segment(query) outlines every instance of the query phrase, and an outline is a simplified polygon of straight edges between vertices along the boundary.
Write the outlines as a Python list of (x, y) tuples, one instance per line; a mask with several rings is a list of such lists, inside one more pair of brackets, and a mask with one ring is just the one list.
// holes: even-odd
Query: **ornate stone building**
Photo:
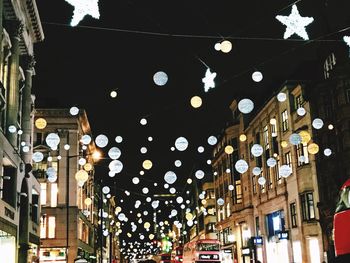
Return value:
[(32, 136), (33, 116), (32, 112), (35, 98), (31, 95), (32, 87), (32, 78), (35, 74), (34, 65), (34, 44), (43, 40), (44, 36), (35, 0), (22, 1), (18, 0), (0, 0), (0, 164), (1, 168), (0, 173), (0, 256), (9, 263), (18, 262), (28, 263), (37, 259), (39, 243), (39, 218), (40, 210), (39, 203), (40, 185), (31, 172), (32, 154)]

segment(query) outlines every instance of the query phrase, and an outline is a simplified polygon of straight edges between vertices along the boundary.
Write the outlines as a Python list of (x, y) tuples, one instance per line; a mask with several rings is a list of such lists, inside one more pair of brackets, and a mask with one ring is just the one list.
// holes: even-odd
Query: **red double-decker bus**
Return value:
[(220, 251), (220, 243), (218, 240), (210, 239), (203, 239), (201, 240), (189, 242), (184, 245), (183, 254), (183, 263), (217, 263), (221, 262)]
[(339, 201), (338, 201), (334, 217), (334, 236), (335, 252), (339, 262), (350, 262), (350, 180), (349, 178), (341, 188), (339, 196)]
[(183, 261), (183, 248), (182, 246), (178, 246), (176, 247), (172, 250), (171, 259), (171, 263), (182, 263)]
[(171, 263), (171, 254), (169, 253), (162, 253), (164, 254), (160, 254), (160, 263)]

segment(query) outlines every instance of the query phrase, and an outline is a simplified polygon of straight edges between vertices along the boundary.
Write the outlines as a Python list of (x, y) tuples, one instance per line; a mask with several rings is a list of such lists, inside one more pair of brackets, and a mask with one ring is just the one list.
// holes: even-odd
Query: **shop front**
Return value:
[(1, 258), (6, 259), (6, 263), (15, 263), (16, 261), (16, 237), (4, 231), (0, 230), (0, 252)]
[(40, 250), (40, 263), (67, 263), (66, 261), (66, 257), (65, 248), (43, 248), (41, 249)]

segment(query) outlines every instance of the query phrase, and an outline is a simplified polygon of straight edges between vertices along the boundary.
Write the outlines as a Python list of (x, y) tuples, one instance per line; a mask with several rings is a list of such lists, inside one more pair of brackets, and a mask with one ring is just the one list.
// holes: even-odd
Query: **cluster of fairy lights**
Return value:
[[(171, 230), (173, 224), (183, 235), (187, 234), (186, 229), (198, 223), (194, 218), (195, 212), (189, 208), (190, 201), (188, 197), (184, 196), (173, 186), (177, 179), (176, 169), (182, 166), (182, 160), (176, 160), (173, 167), (163, 173), (164, 187), (171, 194), (176, 194), (176, 199), (168, 201), (157, 200), (147, 196), (150, 190), (148, 187), (143, 187), (140, 192), (145, 196), (145, 200), (136, 200), (134, 205), (138, 220), (130, 223), (127, 215), (129, 211), (125, 211), (118, 205), (111, 215), (101, 209), (99, 213), (100, 218), (113, 218), (111, 224), (116, 228), (116, 235), (120, 235), (123, 231), (121, 227), (129, 222), (131, 230), (127, 233), (127, 237), (132, 237), (138, 229), (143, 228), (145, 232), (139, 232), (137, 236), (141, 241), (148, 240), (150, 242), (128, 242), (121, 240), (121, 252), (131, 258), (135, 258), (140, 253), (146, 255), (161, 249), (161, 244), (151, 242), (157, 238), (152, 231), (154, 224), (158, 227), (162, 238), (176, 235)], [(305, 28), (315, 20), (311, 17), (301, 17), (296, 5), (293, 5), (289, 16), (276, 15), (276, 19), (286, 26), (284, 40), (295, 34), (305, 40), (310, 40)], [(98, 0), (64, 0), (74, 7), (73, 15), (70, 26), (77, 26), (87, 14), (98, 20), (100, 16), (98, 4)], [(319, 145), (312, 141), (311, 134), (307, 131), (301, 131), (290, 135), (289, 140), (280, 142), (283, 148), (300, 144), (307, 145), (307, 150), (310, 155), (316, 155), (320, 149)], [(110, 178), (123, 172), (124, 165), (120, 159), (122, 152), (119, 147), (114, 146), (108, 149), (108, 156), (111, 160), (108, 166)], [(143, 217), (148, 215), (146, 207), (150, 206), (157, 213), (162, 213), (160, 206), (163, 201), (166, 206), (170, 205), (175, 206), (167, 217), (173, 221), (166, 221), (152, 222), (144, 221)], [(234, 169), (241, 174), (248, 172), (249, 168), (258, 178), (258, 183), (262, 186), (266, 184), (266, 179), (261, 174), (261, 167), (249, 167), (247, 160), (241, 159), (234, 164)], [(98, 135), (93, 142), (92, 136), (86, 134), (81, 138), (82, 148), (87, 148), (89, 144), (94, 143), (98, 147), (102, 149), (113, 141), (103, 134)], [(89, 172), (91, 168), (87, 159), (81, 157), (78, 162), (81, 167), (76, 176), (79, 187), (83, 187), (90, 177)], [(208, 67), (202, 80), (205, 92), (215, 88), (215, 79), (218, 75)], [(254, 109), (254, 102), (247, 97), (238, 102), (238, 110), (243, 114), (250, 114)], [(181, 136), (175, 139), (174, 144), (169, 150), (183, 152), (188, 149), (190, 143), (185, 137)], [(165, 86), (170, 79), (164, 71), (157, 71), (152, 78), (156, 86)], [(50, 133), (46, 138), (46, 144), (55, 152), (61, 144), (58, 134)], [(196, 208), (197, 212), (215, 215), (215, 209), (205, 209), (206, 195), (204, 190), (199, 195), (202, 206)], [(207, 146), (197, 146), (198, 155), (204, 152), (205, 148), (216, 147), (218, 140), (215, 136), (209, 136), (206, 142)], [(227, 40), (215, 44), (215, 50), (227, 53), (232, 50), (232, 43)], [(279, 176), (287, 178), (294, 172), (288, 164), (282, 164), (279, 169)], [(139, 173), (141, 176), (152, 169), (154, 163), (146, 157), (142, 164), (142, 168)], [(263, 145), (255, 144), (249, 150), (253, 156), (260, 157), (264, 151)], [(57, 182), (57, 171), (51, 167), (46, 170), (48, 182)], [(194, 109), (202, 107), (202, 98), (198, 96), (193, 96), (189, 102)], [(41, 151), (34, 151), (32, 159), (36, 164), (43, 161), (45, 157)], [(317, 118), (312, 121), (312, 127), (317, 130), (324, 128), (323, 119)], [(112, 197), (110, 187), (104, 186), (102, 190), (105, 197), (103, 201), (106, 203)], [(259, 71), (252, 72), (252, 79), (256, 82), (263, 81), (263, 74)], [(267, 167), (275, 167), (277, 163), (277, 155), (266, 160)], [(194, 174), (196, 180), (202, 180), (207, 174), (199, 168)], [(35, 122), (38, 129), (45, 129), (47, 124), (45, 119), (41, 118)], [(275, 98), (282, 104), (287, 98), (287, 94), (281, 92)], [(17, 133), (19, 137), (23, 132), (17, 129), (13, 124), (8, 127), (10, 133)], [(185, 216), (186, 224), (177, 220), (179, 208)], [(231, 155), (235, 150), (231, 145), (227, 145), (224, 150), (225, 154)], [(300, 118), (308, 113), (305, 108), (301, 107), (296, 110)], [(143, 180), (138, 176), (133, 176), (132, 183), (136, 186)], [(22, 151), (27, 153), (30, 149), (29, 144), (22, 142)], [(72, 107), (69, 112), (75, 117), (79, 112), (78, 107)], [(326, 156), (332, 155), (332, 149), (324, 148), (322, 153)], [(246, 143), (247, 137), (244, 133), (239, 136), (240, 143)], [(226, 201), (219, 197), (216, 201), (218, 206), (224, 206)], [(123, 138), (119, 135), (113, 140), (118, 144), (123, 143)], [(343, 40), (350, 48), (350, 36), (344, 36)], [(147, 148), (143, 146), (139, 149), (142, 155), (147, 155)], [(299, 155), (299, 162), (306, 162), (308, 157)], [(148, 124), (147, 119), (142, 117), (140, 124), (144, 126)], [(88, 207), (92, 202), (91, 198), (86, 198), (85, 203)], [(270, 119), (270, 125), (276, 125), (277, 119)], [(117, 97), (117, 91), (112, 91), (110, 95), (113, 98)], [(109, 232), (104, 226), (103, 234), (107, 236)], [(71, 148), (67, 144), (62, 147), (67, 151)], [(229, 184), (228, 189), (233, 192), (234, 186)], [(194, 181), (189, 177), (186, 184), (190, 184)], [(327, 129), (332, 130), (334, 125), (329, 124)], [(46, 160), (49, 164), (52, 160), (49, 155)], [(124, 191), (126, 198), (132, 193)], [(152, 142), (154, 138), (148, 137), (148, 142)], [(226, 173), (231, 173), (230, 168), (226, 168)], [(207, 164), (211, 166), (211, 160), (207, 160)], [(158, 183), (154, 183), (154, 188), (158, 187)], [(58, 154), (57, 160), (62, 159)], [(142, 244), (146, 248), (141, 248)]]

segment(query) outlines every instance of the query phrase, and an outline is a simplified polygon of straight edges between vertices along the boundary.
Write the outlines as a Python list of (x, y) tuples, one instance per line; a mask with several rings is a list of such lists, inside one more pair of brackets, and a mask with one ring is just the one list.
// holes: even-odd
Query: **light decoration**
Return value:
[(218, 74), (214, 72), (212, 73), (209, 68), (208, 68), (205, 74), (205, 76), (202, 80), (202, 81), (204, 84), (204, 91), (207, 92), (211, 88), (215, 88), (215, 84), (214, 80), (217, 75)]
[(145, 160), (142, 165), (145, 170), (150, 170), (152, 167), (153, 166), (152, 161), (148, 160)]
[(247, 114), (251, 112), (254, 108), (254, 104), (252, 100), (246, 98), (241, 100), (240, 100), (238, 104), (238, 107), (239, 111), (243, 113), (243, 114)]
[(261, 82), (263, 78), (263, 74), (259, 71), (255, 71), (254, 73), (253, 71), (252, 77), (253, 81), (257, 82)]
[(298, 10), (296, 5), (294, 4), (292, 8), (291, 14), (289, 16), (285, 16), (277, 15), (276, 18), (279, 21), (287, 27), (285, 32), (284, 35), (284, 39), (287, 39), (294, 34), (298, 35), (305, 40), (306, 40), (310, 39), (306, 31), (305, 27), (312, 23), (315, 19), (311, 17), (301, 17)]
[(167, 83), (168, 79), (168, 75), (164, 72), (163, 71), (159, 71), (154, 74), (153, 79), (154, 83), (159, 86), (163, 86)]
[(88, 180), (89, 176), (88, 178), (88, 173), (84, 170), (79, 170), (75, 175), (75, 179), (79, 182), (84, 183)]
[(86, 206), (90, 206), (92, 203), (92, 199), (88, 197), (88, 198), (85, 199), (84, 202)]
[(38, 118), (35, 122), (35, 124), (36, 128), (40, 129), (44, 129), (47, 125), (47, 121), (43, 118)]
[(343, 39), (346, 44), (350, 47), (350, 36), (344, 36)]
[(281, 144), (282, 147), (285, 148), (288, 146), (288, 142), (286, 141), (282, 141)]
[(112, 98), (116, 98), (117, 96), (117, 92), (114, 90), (110, 92), (110, 97)]
[(220, 46), (220, 50), (224, 53), (229, 53), (232, 49), (232, 44), (229, 40), (225, 40), (221, 42)]
[(308, 145), (307, 149), (310, 154), (317, 154), (319, 151), (319, 146), (315, 143), (310, 143), (312, 144)]
[(98, 20), (100, 16), (98, 4), (98, 0), (64, 0), (68, 3), (73, 6), (74, 6), (73, 16), (70, 25), (73, 26), (77, 26), (82, 19), (87, 15), (89, 15)]
[(245, 134), (241, 134), (239, 137), (239, 139), (242, 143), (243, 142), (247, 140), (247, 136)]
[(201, 107), (202, 103), (202, 101), (201, 97), (197, 96), (193, 96), (190, 101), (191, 105), (193, 108), (197, 108)]
[(231, 145), (227, 145), (224, 150), (226, 154), (232, 154), (234, 150), (232, 146)]

